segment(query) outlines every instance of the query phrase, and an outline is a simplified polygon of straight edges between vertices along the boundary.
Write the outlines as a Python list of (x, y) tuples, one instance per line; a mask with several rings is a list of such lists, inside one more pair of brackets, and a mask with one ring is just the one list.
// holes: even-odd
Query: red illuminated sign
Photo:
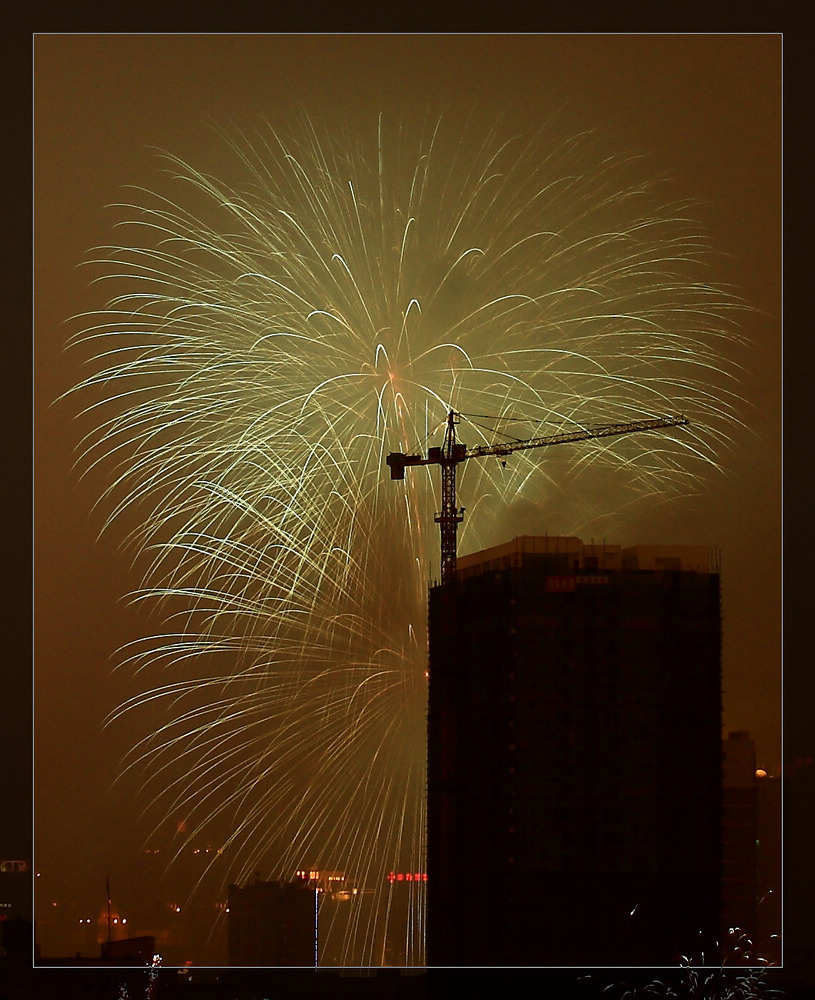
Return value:
[(427, 881), (427, 873), (398, 873), (390, 872), (388, 876), (388, 880), (391, 884), (396, 881), (406, 881), (423, 882)]
[(586, 575), (569, 575), (565, 576), (550, 576), (546, 577), (545, 589), (549, 592), (574, 592), (578, 585), (585, 585), (608, 584), (609, 580), (608, 576)]

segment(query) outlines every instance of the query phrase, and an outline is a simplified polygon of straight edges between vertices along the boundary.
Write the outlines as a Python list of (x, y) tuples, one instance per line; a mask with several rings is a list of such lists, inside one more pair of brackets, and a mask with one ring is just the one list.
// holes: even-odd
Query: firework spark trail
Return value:
[[(587, 442), (563, 455), (553, 476), (541, 456), (515, 455), (511, 464), (469, 462), (462, 472), (462, 491), (471, 503), (462, 546), (476, 548), (515, 498), (545, 502), (564, 489), (596, 499), (593, 514), (665, 495), (685, 494), (718, 460), (737, 418), (737, 298), (707, 278), (708, 246), (684, 206), (663, 204), (659, 184), (642, 180), (638, 159), (606, 157), (588, 134), (558, 143), (546, 131), (530, 140), (436, 124), (412, 134), (379, 120), (363, 142), (341, 133), (320, 136), (307, 120), (298, 139), (285, 140), (270, 129), (225, 137), (244, 180), (224, 184), (166, 155), (174, 199), (142, 189), (123, 210), (131, 243), (102, 248), (90, 263), (113, 290), (104, 309), (84, 316), (72, 343), (91, 356), (92, 374), (73, 390), (94, 422), (81, 447), (84, 473), (101, 475), (105, 526), (136, 521), (126, 540), (144, 568), (141, 598), (163, 609), (166, 629), (123, 652), (141, 688), (113, 717), (139, 711), (163, 718), (133, 750), (129, 767), (143, 771), (155, 815), (185, 816), (193, 830), (223, 816), (238, 860), (228, 877), (238, 881), (263, 865), (277, 878), (317, 864), (343, 870), (383, 898), (348, 936), (346, 958), (358, 964), (378, 961), (388, 906), (382, 893), (387, 870), (423, 871), (426, 585), (437, 555), (435, 482), (417, 474), (396, 485), (383, 474), (385, 454), (423, 447), (450, 409), (514, 419), (519, 438), (572, 426), (684, 411), (692, 425), (680, 432)], [(490, 431), (472, 422), (467, 443), (489, 443)], [(421, 943), (413, 942), (406, 960), (421, 962)], [(422, 915), (409, 917), (421, 937)]]

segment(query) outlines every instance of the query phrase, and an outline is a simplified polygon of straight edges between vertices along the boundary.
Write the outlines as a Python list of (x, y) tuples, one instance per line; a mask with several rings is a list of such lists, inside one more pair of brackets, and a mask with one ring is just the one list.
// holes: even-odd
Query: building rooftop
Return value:
[(586, 543), (576, 536), (528, 536), (519, 536), (508, 542), (457, 558), (457, 575), (462, 579), (488, 571), (522, 566), (527, 557), (550, 556), (557, 571), (588, 573), (622, 571), (677, 571), (703, 573), (718, 573), (718, 553), (707, 546), (691, 545), (637, 545), (624, 548), (618, 545)]

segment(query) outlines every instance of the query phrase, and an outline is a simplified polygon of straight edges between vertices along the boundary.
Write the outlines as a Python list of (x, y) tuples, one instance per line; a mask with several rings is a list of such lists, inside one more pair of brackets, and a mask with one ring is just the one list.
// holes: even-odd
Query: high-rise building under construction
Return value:
[(721, 867), (721, 625), (718, 565), (707, 547), (585, 545), (576, 537), (524, 537), (459, 560), (454, 580), (431, 589), (429, 609), (428, 842), (427, 961), (435, 966), (617, 966), (677, 964), (682, 956), (715, 963)]

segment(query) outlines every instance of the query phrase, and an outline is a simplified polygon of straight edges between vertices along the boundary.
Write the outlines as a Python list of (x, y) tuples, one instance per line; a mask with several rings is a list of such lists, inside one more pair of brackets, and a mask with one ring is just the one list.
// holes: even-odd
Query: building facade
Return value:
[(435, 966), (620, 966), (677, 964), (681, 955), (713, 957), (718, 930), (721, 859), (721, 637), (718, 569), (707, 548), (585, 545), (577, 538), (526, 537), (458, 560), (456, 580), (431, 589), (429, 607), (428, 826), (427, 961)]

